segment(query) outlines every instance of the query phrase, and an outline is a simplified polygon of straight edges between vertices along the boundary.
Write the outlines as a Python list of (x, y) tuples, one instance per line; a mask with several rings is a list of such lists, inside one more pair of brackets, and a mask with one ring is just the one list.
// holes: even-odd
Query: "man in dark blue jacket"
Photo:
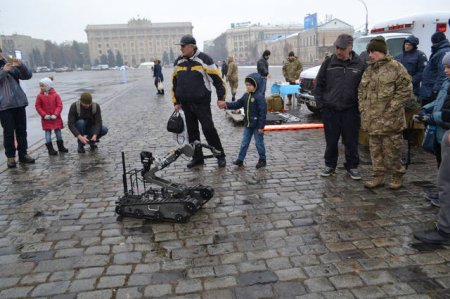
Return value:
[(348, 174), (353, 180), (360, 180), (361, 177), (357, 168), (359, 163), (358, 144), (358, 139), (360, 124), (360, 116), (358, 106), (358, 87), (366, 65), (364, 61), (352, 50), (353, 46), (353, 37), (347, 34), (340, 34), (334, 44), (336, 49), (334, 54), (323, 62), (317, 76), (317, 81), (314, 93), (317, 103), (322, 112), (322, 120), (324, 124), (325, 137), (326, 141), (325, 157), (325, 167), (321, 174), (324, 177), (335, 175), (335, 171), (338, 159), (338, 144), (341, 134), (345, 149), (345, 157), (346, 161), (344, 164)]
[(413, 90), (414, 95), (417, 96), (419, 95), (419, 90), (422, 79), (422, 74), (425, 67), (427, 63), (427, 58), (425, 54), (421, 51), (417, 49), (419, 43), (419, 39), (412, 35), (405, 39), (403, 46), (403, 52), (394, 58), (401, 63), (405, 67), (409, 74), (412, 78)]
[(446, 77), (442, 63), (442, 58), (444, 57), (445, 53), (450, 51), (450, 44), (448, 40), (443, 32), (437, 32), (432, 35), (431, 40), (432, 41), (431, 54), (429, 61), (424, 70), (422, 76), (422, 83), (419, 92), (419, 96), (421, 100), (423, 106), (433, 101), (436, 97)]

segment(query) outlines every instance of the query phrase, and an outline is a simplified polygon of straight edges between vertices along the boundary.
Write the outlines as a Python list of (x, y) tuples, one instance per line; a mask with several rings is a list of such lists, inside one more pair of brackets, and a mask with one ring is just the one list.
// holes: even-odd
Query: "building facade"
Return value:
[(257, 47), (258, 43), (265, 40), (272, 40), (276, 38), (288, 36), (303, 29), (303, 24), (281, 25), (277, 25), (263, 26), (254, 24), (242, 27), (227, 29), (225, 33), (226, 43), (226, 48), (228, 52), (228, 56), (233, 56), (239, 64), (255, 64), (263, 52)]
[(15, 50), (19, 50), (22, 51), (23, 58), (26, 62), (30, 60), (33, 49), (36, 49), (43, 53), (45, 49), (45, 40), (33, 38), (25, 35), (14, 34), (12, 35), (0, 35), (0, 48), (2, 48), (4, 54), (13, 55)]
[(336, 18), (316, 27), (303, 30), (289, 36), (281, 37), (277, 39), (262, 41), (257, 44), (258, 53), (267, 49), (271, 51), (270, 64), (282, 64), (286, 59), (289, 52), (293, 51), (302, 63), (314, 65), (320, 64), (326, 55), (334, 53), (334, 42), (339, 34), (344, 33), (352, 35), (354, 34), (354, 27)]
[(126, 24), (96, 25), (87, 25), (85, 30), (87, 37), (89, 48), (91, 63), (101, 60), (102, 55), (107, 55), (110, 50), (114, 55), (121, 54), (124, 64), (131, 66), (136, 66), (142, 62), (149, 61), (156, 59), (162, 60), (166, 56), (171, 64), (179, 52), (179, 46), (175, 45), (184, 34), (192, 34), (193, 27), (191, 22), (154, 23), (145, 19), (132, 19)]

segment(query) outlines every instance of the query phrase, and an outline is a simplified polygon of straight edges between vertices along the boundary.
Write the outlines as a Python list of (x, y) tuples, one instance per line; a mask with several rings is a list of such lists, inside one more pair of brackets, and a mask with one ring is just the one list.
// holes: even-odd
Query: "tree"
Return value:
[(175, 57), (173, 51), (172, 47), (171, 49), (170, 47), (169, 55), (169, 59), (172, 64), (175, 60)]
[(98, 59), (96, 58), (94, 61), (94, 65), (99, 65), (100, 64)]
[(121, 66), (124, 65), (123, 59), (121, 54), (120, 51), (117, 51), (116, 56), (116, 64), (117, 66)]
[(100, 57), (100, 63), (103, 64), (108, 64), (108, 59), (106, 55), (104, 54), (103, 53)]
[(169, 59), (168, 53), (165, 51), (163, 53), (162, 59), (162, 63), (163, 65), (170, 64)]
[(108, 56), (108, 64), (111, 68), (112, 67), (116, 66), (116, 60), (114, 56), (114, 54), (109, 48), (107, 52), (108, 53), (107, 58)]

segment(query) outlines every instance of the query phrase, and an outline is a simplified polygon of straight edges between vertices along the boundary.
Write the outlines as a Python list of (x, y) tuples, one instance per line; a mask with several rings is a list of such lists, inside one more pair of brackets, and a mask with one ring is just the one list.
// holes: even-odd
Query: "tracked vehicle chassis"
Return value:
[[(208, 186), (204, 186), (200, 185), (188, 187), (184, 185), (165, 180), (155, 175), (156, 172), (168, 166), (176, 160), (182, 154), (190, 157), (194, 154), (195, 147), (203, 147), (211, 150), (212, 154), (204, 158), (216, 157), (222, 154), (210, 146), (198, 143), (185, 145), (173, 151), (161, 160), (155, 159), (151, 152), (142, 151), (140, 155), (143, 168), (127, 171), (125, 165), (125, 154), (122, 152), (123, 179), (124, 195), (117, 200), (115, 211), (119, 216), (150, 219), (157, 221), (167, 221), (181, 223), (187, 222), (191, 216), (195, 214), (199, 209), (213, 197), (214, 193), (214, 189)], [(127, 187), (130, 182), (130, 189)]]

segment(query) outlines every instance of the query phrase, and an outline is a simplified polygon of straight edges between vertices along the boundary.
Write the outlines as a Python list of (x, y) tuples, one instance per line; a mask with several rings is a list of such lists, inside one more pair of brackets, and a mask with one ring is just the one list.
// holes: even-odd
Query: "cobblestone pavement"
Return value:
[[(197, 298), (201, 299), (298, 298), (450, 298), (450, 252), (449, 248), (423, 246), (412, 240), (412, 232), (431, 227), (437, 210), (422, 198), (425, 190), (434, 186), (436, 169), (432, 156), (415, 151), (412, 164), (408, 171), (404, 188), (394, 192), (384, 188), (371, 191), (364, 189), (362, 183), (351, 180), (340, 166), (336, 177), (323, 179), (318, 176), (323, 160), (324, 139), (322, 130), (287, 131), (267, 133), (265, 138), (268, 156), (268, 168), (256, 170), (257, 154), (252, 143), (244, 168), (236, 168), (230, 164), (236, 158), (241, 138), (241, 128), (232, 124), (221, 111), (214, 107), (213, 114), (227, 154), (228, 166), (220, 170), (212, 159), (202, 168), (191, 170), (185, 168), (186, 160), (180, 159), (159, 174), (167, 179), (193, 185), (200, 183), (212, 186), (217, 193), (187, 224), (156, 223), (146, 220), (117, 217), (114, 211), (116, 199), (122, 195), (121, 151), (126, 151), (128, 167), (139, 167), (139, 151), (148, 150), (161, 157), (176, 146), (173, 137), (165, 131), (165, 124), (172, 110), (168, 98), (157, 97), (150, 80), (138, 80), (128, 84), (103, 106), (105, 122), (110, 129), (109, 134), (100, 142), (98, 151), (77, 154), (75, 141), (65, 128), (63, 134), (70, 150), (68, 154), (50, 157), (42, 146), (32, 153), (38, 157), (36, 164), (8, 170), (4, 164), (0, 166), (0, 298)], [(363, 151), (362, 174), (367, 177), (370, 171), (367, 152)]]

